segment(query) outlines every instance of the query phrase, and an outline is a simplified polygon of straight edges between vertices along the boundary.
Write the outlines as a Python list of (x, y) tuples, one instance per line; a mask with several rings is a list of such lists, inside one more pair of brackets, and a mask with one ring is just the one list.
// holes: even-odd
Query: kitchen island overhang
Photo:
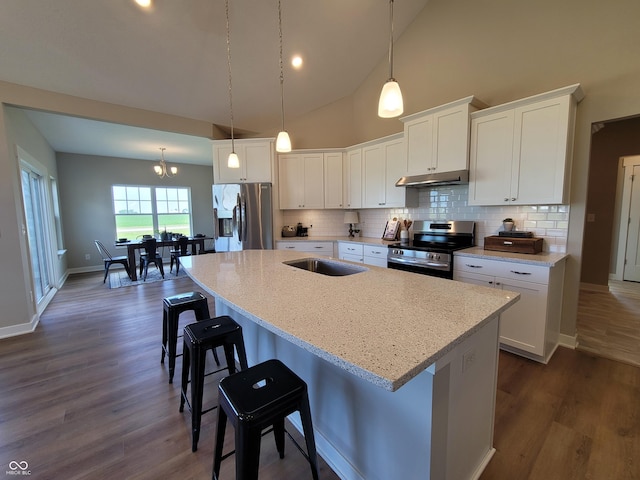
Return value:
[(276, 357), (282, 360), (308, 383), (319, 452), (342, 478), (397, 478), (401, 472), (403, 478), (474, 478), (491, 457), (498, 346), (498, 315), (518, 299), (518, 294), (370, 266), (367, 271), (342, 277), (330, 277), (292, 267), (282, 262), (310, 256), (298, 252), (276, 251), (241, 251), (184, 258), (183, 268), (205, 290), (216, 297), (216, 315), (229, 314), (242, 325), (250, 364)]

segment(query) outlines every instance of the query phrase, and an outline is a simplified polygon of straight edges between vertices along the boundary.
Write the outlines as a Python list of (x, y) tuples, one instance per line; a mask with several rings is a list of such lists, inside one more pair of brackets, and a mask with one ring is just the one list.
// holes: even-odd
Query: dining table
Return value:
[[(137, 240), (118, 241), (114, 242), (116, 247), (126, 247), (128, 260), (130, 267), (130, 277), (132, 281), (137, 281), (136, 254), (136, 250), (144, 249), (144, 239), (135, 239)], [(188, 243), (191, 247), (191, 252), (193, 256), (199, 253), (204, 253), (205, 249), (205, 241), (209, 238), (205, 236), (197, 236), (195, 237), (188, 237)], [(157, 239), (157, 247), (173, 247), (177, 248), (177, 239), (163, 240)]]

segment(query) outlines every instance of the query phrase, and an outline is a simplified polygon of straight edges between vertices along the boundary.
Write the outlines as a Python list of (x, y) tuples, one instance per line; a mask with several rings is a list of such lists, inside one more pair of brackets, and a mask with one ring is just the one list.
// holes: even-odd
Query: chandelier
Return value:
[(161, 153), (161, 159), (159, 165), (155, 165), (154, 168), (155, 173), (161, 178), (172, 177), (176, 175), (178, 170), (174, 165), (168, 169), (164, 157), (164, 151), (167, 149), (164, 147), (160, 147)]

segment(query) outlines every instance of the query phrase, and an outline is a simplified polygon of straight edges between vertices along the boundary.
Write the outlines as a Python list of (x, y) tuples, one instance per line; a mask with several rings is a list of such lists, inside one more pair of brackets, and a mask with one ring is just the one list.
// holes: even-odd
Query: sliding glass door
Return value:
[(51, 289), (51, 269), (52, 262), (50, 258), (51, 253), (48, 224), (46, 212), (46, 199), (44, 178), (28, 165), (21, 164), (21, 176), (28, 242), (35, 292), (34, 292), (36, 303), (40, 303)]

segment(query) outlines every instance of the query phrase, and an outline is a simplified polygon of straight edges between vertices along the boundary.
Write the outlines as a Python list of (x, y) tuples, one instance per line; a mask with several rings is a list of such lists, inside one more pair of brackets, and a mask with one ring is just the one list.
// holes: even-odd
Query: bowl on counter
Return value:
[(290, 226), (283, 226), (282, 229), (282, 237), (295, 237), (296, 235), (296, 227)]

